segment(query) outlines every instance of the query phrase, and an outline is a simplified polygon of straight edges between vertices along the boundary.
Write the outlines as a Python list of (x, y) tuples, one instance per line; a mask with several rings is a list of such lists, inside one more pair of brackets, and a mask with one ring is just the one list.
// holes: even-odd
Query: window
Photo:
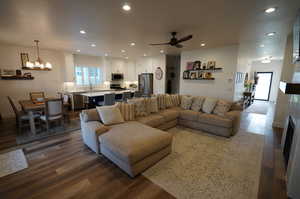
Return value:
[(86, 67), (76, 66), (75, 68), (76, 80), (76, 84), (79, 85), (87, 86), (90, 85), (98, 85), (102, 83), (101, 69), (98, 67)]

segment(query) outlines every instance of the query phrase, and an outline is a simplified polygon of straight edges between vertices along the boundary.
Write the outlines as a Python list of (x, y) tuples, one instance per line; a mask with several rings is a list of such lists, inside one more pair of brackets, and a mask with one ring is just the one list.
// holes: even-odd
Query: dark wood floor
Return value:
[[(88, 198), (174, 198), (174, 197), (141, 175), (133, 179), (130, 178), (105, 158), (96, 155), (84, 146), (79, 133), (72, 133), (66, 135), (53, 138), (34, 143), (25, 147), (24, 150), (29, 163), (29, 168), (17, 173), (1, 178), (0, 179), (0, 198), (8, 199), (19, 198)], [(282, 155), (279, 149), (282, 129), (272, 128), (270, 117), (257, 114), (253, 114), (243, 113), (241, 128), (251, 132), (265, 135), (265, 142), (258, 197), (260, 199), (286, 199), (285, 173)], [(17, 144), (14, 142), (15, 136), (7, 127), (13, 127), (7, 122), (0, 123), (0, 150)]]

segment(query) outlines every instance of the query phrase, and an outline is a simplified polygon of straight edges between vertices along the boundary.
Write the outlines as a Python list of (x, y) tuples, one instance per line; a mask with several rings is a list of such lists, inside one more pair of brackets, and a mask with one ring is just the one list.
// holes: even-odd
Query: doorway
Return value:
[(254, 99), (256, 100), (269, 101), (271, 89), (272, 82), (273, 72), (257, 72), (258, 82), (255, 89), (255, 94)]

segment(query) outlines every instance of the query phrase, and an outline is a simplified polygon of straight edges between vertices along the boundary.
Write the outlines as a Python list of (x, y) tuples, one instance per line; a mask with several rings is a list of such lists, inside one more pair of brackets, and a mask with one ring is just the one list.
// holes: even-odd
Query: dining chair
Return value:
[(104, 101), (98, 103), (98, 105), (103, 106), (107, 106), (114, 105), (116, 101), (115, 96), (116, 96), (115, 93), (111, 93), (107, 94), (104, 94)]
[(134, 93), (134, 97), (137, 98), (142, 97), (142, 93), (139, 91), (135, 91)]
[[(15, 114), (16, 119), (16, 123), (19, 133), (20, 133), (22, 128), (28, 126), (29, 126), (29, 118), (28, 113), (27, 115), (24, 111), (18, 110), (18, 109), (15, 105), (11, 97), (7, 96), (9, 102)], [(34, 119), (39, 121), (40, 114), (36, 113), (33, 114)], [(39, 122), (38, 123), (39, 125)]]
[(45, 97), (45, 96), (44, 92), (30, 92), (30, 98), (32, 102), (35, 102), (44, 101)]
[(41, 121), (46, 124), (46, 127), (48, 133), (49, 131), (50, 123), (52, 122), (59, 121), (61, 126), (63, 125), (64, 114), (63, 99), (59, 98), (60, 99), (50, 99), (45, 101), (45, 114), (41, 116), (40, 117)]
[(131, 99), (131, 92), (124, 92), (122, 96), (122, 100), (123, 102), (127, 102), (128, 99)]
[(70, 111), (71, 106), (70, 99), (69, 95), (62, 93), (58, 93), (59, 97), (63, 100), (64, 114), (64, 119), (69, 122), (70, 120), (69, 109)]

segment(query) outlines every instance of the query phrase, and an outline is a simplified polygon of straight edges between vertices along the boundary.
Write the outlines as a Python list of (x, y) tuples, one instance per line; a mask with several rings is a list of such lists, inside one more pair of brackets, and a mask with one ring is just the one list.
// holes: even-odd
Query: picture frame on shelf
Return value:
[(201, 68), (201, 61), (195, 61), (193, 65), (193, 70), (200, 70)]
[(190, 75), (190, 79), (197, 79), (197, 72), (191, 72)]
[(203, 73), (202, 72), (198, 72), (198, 79), (202, 79), (203, 77)]
[(206, 63), (203, 63), (201, 67), (201, 70), (206, 70)]
[(29, 57), (28, 53), (20, 53), (21, 59), (21, 64), (22, 68), (25, 68), (26, 67), (26, 63), (29, 61)]
[(184, 71), (183, 74), (183, 79), (189, 79), (190, 78), (189, 75), (189, 71)]
[(187, 62), (186, 69), (187, 70), (193, 70), (194, 64), (194, 62)]
[(211, 70), (215, 69), (216, 65), (216, 61), (208, 61), (207, 65), (207, 69), (211, 69)]

